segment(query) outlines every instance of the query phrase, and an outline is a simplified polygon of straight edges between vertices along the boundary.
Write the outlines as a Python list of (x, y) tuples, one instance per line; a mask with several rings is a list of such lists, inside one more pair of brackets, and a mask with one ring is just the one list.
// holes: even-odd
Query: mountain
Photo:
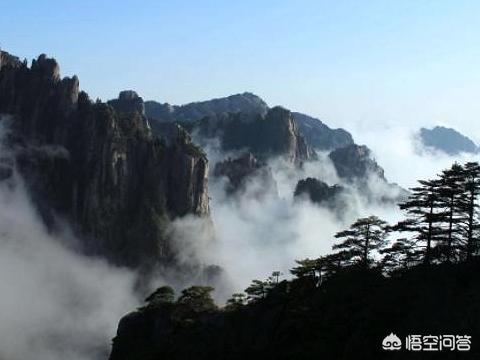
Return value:
[(332, 162), (339, 178), (348, 184), (352, 184), (360, 190), (359, 194), (371, 200), (375, 199), (384, 202), (397, 203), (404, 200), (408, 197), (409, 192), (395, 183), (390, 183), (385, 176), (384, 170), (376, 161), (372, 156), (371, 150), (367, 146), (363, 145), (352, 144), (332, 151), (328, 156)]
[(166, 103), (162, 104), (154, 101), (147, 101), (145, 104), (146, 115), (150, 118), (162, 121), (195, 121), (207, 116), (212, 116), (224, 113), (235, 113), (240, 112), (263, 115), (267, 112), (268, 108), (267, 104), (259, 97), (246, 91), (245, 93), (232, 95), (227, 97), (214, 99), (200, 102), (195, 102), (179, 106)]
[[(245, 93), (232, 95), (227, 97), (214, 99), (200, 102), (195, 102), (180, 106), (175, 105), (171, 105), (167, 103), (162, 104), (154, 101), (147, 101), (145, 104), (145, 112), (147, 117), (151, 119), (152, 124), (159, 122), (170, 122), (174, 121), (183, 122), (194, 122), (200, 120), (205, 117), (210, 117), (227, 116), (231, 113), (243, 113), (251, 116), (255, 114), (264, 116), (268, 113), (269, 108), (265, 101), (256, 95), (246, 92)], [(297, 123), (300, 135), (304, 137), (309, 145), (313, 148), (320, 150), (331, 150), (354, 143), (351, 134), (342, 129), (331, 129), (320, 120), (298, 112), (292, 112), (293, 117)]]
[(354, 143), (352, 136), (350, 133), (343, 129), (332, 129), (326, 125), (320, 120), (298, 112), (292, 112), (293, 116), (299, 125), (299, 131), (309, 144), (316, 149), (321, 150), (334, 150)]
[(345, 205), (340, 198), (345, 192), (345, 188), (340, 185), (335, 185), (331, 186), (315, 178), (308, 178), (299, 180), (294, 191), (294, 197), (298, 198), (299, 197), (306, 196), (311, 202), (329, 207), (332, 209), (344, 210)]
[(450, 155), (456, 155), (462, 153), (477, 153), (479, 150), (478, 146), (468, 137), (451, 128), (447, 128), (442, 126), (437, 126), (431, 129), (421, 128), (419, 134), (420, 140), (425, 147), (435, 150), (441, 151)]
[(278, 196), (277, 185), (273, 177), (271, 169), (265, 164), (258, 161), (252, 153), (246, 153), (235, 159), (228, 158), (222, 162), (218, 162), (215, 166), (213, 174), (216, 177), (224, 177), (228, 182), (226, 185), (226, 192), (230, 194), (239, 191), (245, 190), (249, 180), (254, 178), (256, 183), (255, 190), (256, 199), (266, 195), (266, 194), (271, 195)]
[[(56, 231), (58, 221), (66, 220), (81, 240), (83, 252), (103, 256), (116, 264), (134, 267), (146, 267), (156, 264), (172, 263), (175, 257), (171, 240), (165, 233), (171, 219), (188, 214), (209, 218), (208, 188), (207, 184), (208, 162), (203, 152), (191, 142), (190, 136), (178, 126), (171, 130), (169, 142), (153, 135), (143, 111), (143, 100), (133, 91), (121, 92), (119, 98), (108, 103), (92, 102), (86, 93), (80, 90), (78, 77), (60, 78), (60, 67), (55, 60), (43, 55), (32, 61), (31, 67), (6, 52), (0, 52), (0, 112), (3, 116), (2, 124), (5, 144), (12, 153), (11, 161), (2, 163), (2, 177), (6, 178), (17, 170), (24, 179), (27, 189), (50, 231)], [(11, 166), (10, 171), (5, 170), (5, 166)]]
[(371, 156), (371, 150), (366, 146), (353, 144), (335, 150), (330, 153), (329, 157), (335, 168), (339, 177), (351, 181), (353, 180), (366, 179), (369, 174), (375, 174), (381, 179), (385, 180), (384, 171)]
[(290, 111), (280, 107), (275, 107), (268, 110), (265, 115), (244, 113), (224, 113), (209, 117), (205, 117), (198, 121), (184, 124), (184, 126), (197, 134), (200, 140), (216, 139), (220, 140), (220, 145), (224, 151), (239, 150), (247, 150), (262, 160), (271, 156), (283, 156), (293, 163), (297, 163), (315, 158), (315, 154), (313, 150), (306, 142), (299, 132), (298, 126)]

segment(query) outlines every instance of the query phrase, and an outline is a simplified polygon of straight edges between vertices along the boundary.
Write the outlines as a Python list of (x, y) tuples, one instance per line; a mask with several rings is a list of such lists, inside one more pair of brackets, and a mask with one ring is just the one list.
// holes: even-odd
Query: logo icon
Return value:
[(391, 334), (384, 338), (382, 342), (382, 346), (384, 350), (400, 350), (402, 345), (400, 338), (398, 338), (395, 334), (391, 333)]

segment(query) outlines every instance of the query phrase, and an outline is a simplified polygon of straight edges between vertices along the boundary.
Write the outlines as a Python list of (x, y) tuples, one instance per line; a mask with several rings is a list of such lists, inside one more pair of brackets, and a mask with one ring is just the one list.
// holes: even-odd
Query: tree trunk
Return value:
[(449, 223), (448, 237), (447, 246), (447, 262), (450, 262), (451, 260), (452, 239), (453, 225), (453, 219), (454, 199), (454, 195), (453, 193), (450, 199), (450, 204)]
[(468, 212), (468, 224), (467, 245), (467, 261), (471, 260), (471, 259), (473, 252), (473, 233), (474, 219), (475, 197), (475, 191), (472, 189), (470, 193), (469, 205)]
[(431, 248), (432, 232), (433, 222), (432, 218), (433, 216), (434, 202), (432, 197), (430, 204), (430, 209), (428, 223), (427, 243), (425, 256), (424, 263), (427, 265), (431, 264), (430, 263), (430, 258)]
[(366, 226), (366, 236), (365, 240), (364, 257), (364, 264), (365, 268), (368, 268), (368, 255), (369, 249), (370, 231), (370, 226), (368, 223)]

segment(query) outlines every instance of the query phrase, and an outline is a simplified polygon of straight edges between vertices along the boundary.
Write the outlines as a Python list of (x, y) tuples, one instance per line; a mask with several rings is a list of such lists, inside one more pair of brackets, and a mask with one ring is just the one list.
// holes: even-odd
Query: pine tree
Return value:
[(183, 306), (190, 311), (196, 313), (212, 311), (216, 309), (217, 307), (211, 295), (215, 288), (208, 286), (192, 286), (188, 288), (183, 290), (181, 296), (178, 298), (177, 303)]
[(302, 260), (294, 260), (298, 265), (290, 270), (291, 274), (299, 278), (309, 278), (315, 283), (318, 277), (322, 267), (321, 260), (320, 258), (312, 259), (307, 258)]
[(351, 225), (349, 229), (336, 234), (335, 237), (339, 239), (344, 239), (344, 241), (339, 244), (334, 245), (333, 250), (338, 249), (348, 251), (346, 253), (353, 262), (358, 262), (362, 263), (364, 267), (369, 267), (370, 261), (369, 256), (372, 250), (377, 250), (384, 246), (387, 233), (387, 223), (375, 216), (371, 216), (364, 218), (358, 219), (355, 223)]
[(174, 302), (175, 293), (172, 287), (168, 286), (163, 286), (161, 287), (160, 287), (151, 294), (145, 300), (148, 304), (147, 306), (152, 308), (155, 307), (160, 307), (166, 304), (170, 304)]
[(383, 268), (387, 273), (391, 273), (397, 270), (402, 270), (406, 269), (412, 265), (416, 264), (421, 261), (421, 258), (423, 254), (421, 250), (416, 246), (415, 242), (410, 239), (404, 238), (394, 241), (390, 246), (379, 251), (380, 254), (384, 255), (383, 259), (381, 264)]
[(237, 310), (245, 305), (247, 301), (247, 296), (243, 293), (234, 293), (230, 299), (228, 299), (225, 308), (226, 310), (231, 311)]
[(445, 257), (447, 262), (451, 262), (454, 257), (458, 256), (461, 248), (463, 239), (462, 234), (462, 224), (465, 223), (467, 217), (464, 212), (465, 208), (464, 203), (466, 199), (464, 177), (465, 173), (463, 167), (456, 162), (451, 168), (442, 171), (440, 175), (438, 191), (439, 199), (439, 204), (442, 209), (439, 213), (440, 220), (444, 225), (440, 234), (437, 252), (440, 257)]
[(411, 194), (405, 202), (399, 204), (400, 209), (406, 212), (406, 219), (393, 226), (392, 230), (396, 231), (412, 233), (414, 234), (413, 240), (417, 247), (424, 247), (424, 263), (428, 265), (431, 261), (432, 253), (432, 249), (439, 240), (441, 233), (440, 223), (442, 218), (438, 213), (441, 205), (439, 190), (441, 183), (438, 179), (433, 180), (418, 180), (420, 186), (410, 188)]
[(462, 210), (465, 214), (466, 222), (465, 226), (466, 238), (466, 259), (469, 261), (476, 252), (477, 245), (478, 231), (480, 227), (477, 211), (479, 207), (477, 200), (480, 193), (480, 164), (477, 162), (469, 162), (464, 165), (464, 175), (465, 197), (463, 203), (461, 204)]
[(258, 301), (258, 300), (266, 298), (267, 294), (271, 287), (270, 283), (267, 281), (263, 281), (255, 279), (256, 280), (253, 280), (250, 286), (245, 289), (245, 292), (248, 296), (248, 301)]

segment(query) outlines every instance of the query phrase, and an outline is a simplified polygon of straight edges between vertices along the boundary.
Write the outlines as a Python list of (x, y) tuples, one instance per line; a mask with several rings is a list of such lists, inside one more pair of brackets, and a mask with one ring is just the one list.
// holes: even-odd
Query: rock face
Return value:
[(147, 117), (162, 121), (196, 121), (208, 116), (213, 116), (224, 113), (233, 113), (242, 112), (250, 114), (258, 114), (263, 115), (267, 112), (268, 108), (267, 104), (259, 97), (251, 93), (245, 92), (246, 93), (232, 95), (227, 97), (214, 99), (201, 102), (196, 102), (180, 106), (172, 105), (166, 103), (162, 104), (154, 101), (147, 101), (145, 104)]
[[(143, 113), (143, 103), (135, 92), (121, 92), (120, 98), (109, 103), (92, 103), (85, 92), (79, 92), (79, 80), (75, 77), (61, 79), (58, 63), (42, 54), (30, 67), (2, 51), (0, 73), (0, 114), (9, 114), (11, 119), (9, 123), (10, 134), (6, 140), (7, 146), (14, 150), (16, 168), (25, 179), (28, 190), (50, 229), (54, 232), (57, 215), (67, 219), (82, 240), (86, 252), (104, 256), (116, 264), (137, 267), (172, 261), (172, 247), (164, 232), (169, 219), (188, 214), (208, 217), (209, 213), (207, 186), (208, 162), (202, 151), (193, 145), (187, 133), (178, 127), (171, 133), (169, 142), (153, 136)], [(8, 171), (2, 171), (3, 176), (8, 176)]]
[(225, 114), (204, 118), (198, 122), (190, 124), (191, 131), (197, 131), (200, 136), (207, 139), (215, 138), (219, 138), (223, 150), (240, 150), (245, 149), (261, 159), (272, 156), (283, 156), (291, 162), (296, 163), (315, 158), (315, 153), (310, 146), (308, 146), (303, 137), (299, 134), (298, 125), (292, 116), (291, 112), (281, 107), (274, 107), (268, 111), (265, 116), (254, 114), (237, 113)]
[(367, 146), (354, 144), (332, 151), (329, 155), (339, 177), (344, 180), (347, 184), (352, 185), (361, 191), (361, 195), (366, 197), (370, 201), (374, 200), (383, 202), (396, 203), (403, 201), (408, 197), (409, 193), (397, 184), (388, 182), (384, 174), (384, 171), (371, 156), (371, 152)]
[(137, 112), (145, 116), (145, 106), (143, 100), (135, 91), (131, 90), (120, 91), (118, 99), (108, 101), (108, 104), (115, 108), (118, 112), (133, 113)]
[(294, 193), (294, 197), (306, 196), (313, 202), (317, 204), (330, 206), (335, 207), (335, 204), (339, 196), (344, 192), (344, 188), (342, 186), (338, 185), (329, 186), (329, 185), (315, 178), (307, 178), (299, 181), (296, 186)]
[(228, 159), (222, 162), (216, 164), (214, 171), (214, 176), (219, 177), (226, 177), (228, 180), (228, 184), (226, 189), (227, 193), (233, 193), (239, 190), (245, 189), (246, 182), (249, 180), (255, 181), (256, 185), (255, 189), (256, 195), (261, 196), (273, 192), (278, 196), (276, 183), (270, 168), (259, 162), (252, 153), (247, 153), (236, 159)]
[(292, 114), (298, 124), (300, 133), (313, 148), (320, 150), (334, 150), (354, 143), (353, 139), (350, 133), (343, 129), (332, 129), (318, 119), (309, 116), (298, 112), (293, 112)]
[(377, 175), (380, 179), (385, 180), (384, 171), (376, 162), (375, 160), (371, 158), (371, 151), (364, 145), (360, 146), (360, 145), (353, 144), (333, 151), (329, 154), (329, 157), (333, 163), (339, 177), (349, 181), (363, 180), (367, 179), (369, 174)]
[(461, 153), (477, 153), (479, 150), (478, 146), (469, 138), (453, 129), (440, 126), (437, 126), (431, 129), (421, 128), (419, 135), (420, 139), (424, 146), (430, 149), (441, 151), (450, 155), (457, 155)]

